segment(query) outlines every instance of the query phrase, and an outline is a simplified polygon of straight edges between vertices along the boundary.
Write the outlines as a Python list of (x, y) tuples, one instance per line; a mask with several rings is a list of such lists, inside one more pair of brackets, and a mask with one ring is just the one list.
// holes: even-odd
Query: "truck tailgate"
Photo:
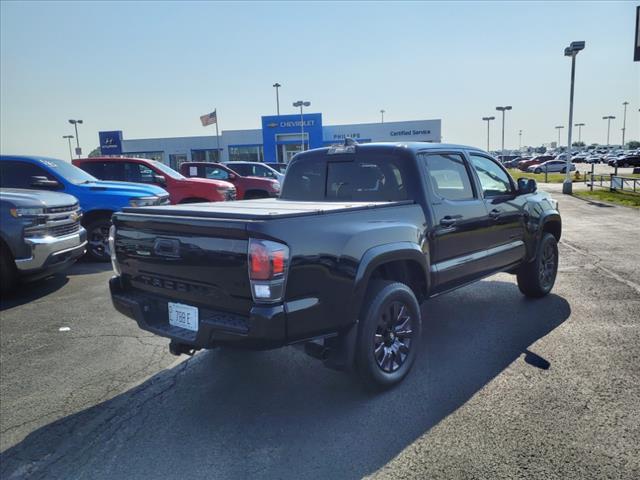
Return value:
[(173, 301), (246, 315), (251, 307), (251, 295), (249, 283), (247, 258), (248, 238), (245, 221), (216, 221), (208, 219), (173, 216), (160, 217), (156, 215), (118, 213), (114, 218), (116, 229), (116, 254), (122, 273), (123, 280), (136, 289), (166, 297)]

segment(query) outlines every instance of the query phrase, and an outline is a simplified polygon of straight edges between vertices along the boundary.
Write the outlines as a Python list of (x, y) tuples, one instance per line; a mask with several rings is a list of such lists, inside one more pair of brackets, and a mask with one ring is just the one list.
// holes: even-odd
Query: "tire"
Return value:
[(110, 261), (110, 254), (108, 244), (108, 239), (109, 229), (111, 225), (111, 221), (110, 217), (99, 217), (89, 222), (84, 226), (87, 231), (87, 251), (86, 253), (91, 260), (99, 262), (106, 262)]
[(418, 302), (412, 290), (404, 284), (391, 281), (375, 281), (369, 287), (362, 310), (355, 351), (355, 370), (360, 380), (368, 390), (380, 391), (393, 387), (402, 381), (410, 370), (418, 355), (421, 339), (421, 316)]
[(11, 254), (5, 245), (0, 245), (0, 293), (4, 295), (14, 289), (18, 281), (16, 268)]
[(566, 172), (566, 167), (564, 167), (561, 171), (561, 173), (565, 174)]
[(629, 163), (625, 162), (622, 166), (625, 168), (628, 168), (630, 166)]
[(556, 279), (558, 264), (558, 253), (557, 242), (554, 236), (549, 233), (544, 233), (536, 251), (536, 257), (534, 261), (527, 263), (521, 267), (517, 275), (517, 281), (519, 289), (525, 296), (533, 298), (539, 298), (548, 294), (552, 289)]
[(542, 170), (540, 168), (536, 168), (534, 171), (534, 173), (538, 174), (542, 173)]

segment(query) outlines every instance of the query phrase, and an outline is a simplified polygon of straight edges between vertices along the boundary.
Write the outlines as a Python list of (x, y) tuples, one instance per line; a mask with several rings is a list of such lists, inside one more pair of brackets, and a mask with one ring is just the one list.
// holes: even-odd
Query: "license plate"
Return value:
[(168, 302), (169, 321), (170, 325), (179, 327), (193, 331), (198, 331), (198, 308), (192, 306), (176, 303)]

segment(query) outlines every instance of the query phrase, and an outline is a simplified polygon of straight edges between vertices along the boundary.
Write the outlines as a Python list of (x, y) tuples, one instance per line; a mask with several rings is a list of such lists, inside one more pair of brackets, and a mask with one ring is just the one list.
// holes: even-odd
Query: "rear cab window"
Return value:
[(373, 152), (337, 155), (328, 155), (323, 152), (294, 162), (288, 167), (282, 192), (280, 197), (287, 200), (318, 201), (395, 201), (409, 200), (408, 187), (412, 177), (409, 172), (415, 167), (406, 158), (389, 154), (373, 153)]

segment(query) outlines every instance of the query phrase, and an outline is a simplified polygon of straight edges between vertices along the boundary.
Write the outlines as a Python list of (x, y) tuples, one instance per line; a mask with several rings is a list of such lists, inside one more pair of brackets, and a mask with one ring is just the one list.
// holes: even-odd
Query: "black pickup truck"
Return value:
[(556, 201), (537, 189), (535, 181), (520, 178), (516, 183), (496, 160), (477, 148), (453, 145), (420, 143), (397, 144), (385, 143), (359, 145), (347, 140), (345, 145), (302, 152), (289, 163), (280, 198), (125, 209), (114, 215), (110, 246), (115, 275), (109, 283), (115, 309), (136, 320), (141, 328), (171, 338), (170, 349), (174, 355), (217, 346), (266, 349), (298, 344), (329, 367), (356, 372), (366, 385), (384, 389), (404, 379), (419, 352), (422, 326), (420, 302), (500, 271), (516, 274), (519, 288), (525, 296), (542, 297), (552, 289), (557, 271), (561, 221)]

